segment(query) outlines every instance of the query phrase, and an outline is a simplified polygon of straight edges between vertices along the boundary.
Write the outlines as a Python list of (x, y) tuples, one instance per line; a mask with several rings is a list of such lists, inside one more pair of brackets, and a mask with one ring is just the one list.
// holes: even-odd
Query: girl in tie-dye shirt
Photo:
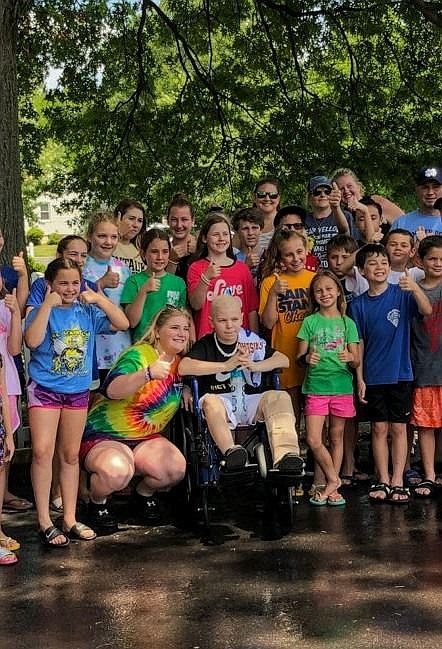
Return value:
[(156, 490), (169, 488), (184, 477), (186, 462), (179, 450), (161, 434), (178, 409), (183, 389), (177, 369), (181, 354), (186, 351), (189, 339), (190, 317), (186, 311), (172, 307), (165, 307), (156, 317), (142, 340), (124, 352), (110, 371), (102, 388), (102, 393), (88, 414), (87, 423), (82, 442), (81, 455), (85, 469), (91, 474), (91, 483), (89, 510), (89, 521), (99, 529), (111, 532), (117, 530), (117, 525), (106, 504), (107, 496), (126, 487), (135, 473), (142, 476), (136, 488), (135, 498), (145, 522), (152, 524), (158, 520), (158, 504), (155, 496)]

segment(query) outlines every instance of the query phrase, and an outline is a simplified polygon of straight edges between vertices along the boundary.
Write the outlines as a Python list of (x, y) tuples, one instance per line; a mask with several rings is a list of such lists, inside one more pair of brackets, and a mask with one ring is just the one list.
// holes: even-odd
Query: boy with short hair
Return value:
[[(369, 291), (354, 299), (350, 305), (349, 314), (356, 323), (360, 337), (361, 364), (357, 370), (358, 397), (363, 403), (367, 403), (367, 408), (372, 427), (373, 452), (378, 482), (370, 487), (369, 496), (372, 501), (388, 501), (394, 504), (403, 504), (409, 501), (408, 491), (403, 486), (403, 475), (407, 453), (407, 436), (406, 427), (410, 416), (413, 373), (410, 356), (410, 336), (411, 320), (419, 313), (424, 316), (432, 315), (432, 307), (427, 297), (406, 270), (397, 285), (389, 284), (390, 261), (386, 248), (380, 244), (367, 244), (356, 254), (356, 263), (369, 284)], [(390, 482), (388, 464), (389, 454), (387, 437), (391, 430), (392, 477)]]
[(333, 237), (327, 244), (327, 253), (328, 267), (340, 280), (344, 293), (347, 305), (351, 302), (353, 298), (365, 292), (368, 288), (368, 284), (355, 265), (355, 259), (358, 248), (356, 240), (349, 235), (341, 234)]
[[(382, 214), (382, 206), (376, 201), (369, 196), (363, 196), (359, 201), (352, 199), (348, 205), (352, 210), (354, 214), (354, 219), (357, 230), (362, 237), (357, 241), (359, 248), (368, 243), (380, 243), (388, 230), (388, 225), (383, 223)], [(384, 231), (386, 225), (387, 229)]]
[(261, 373), (288, 366), (290, 361), (285, 355), (269, 347), (258, 335), (241, 328), (242, 319), (241, 302), (236, 296), (221, 295), (212, 301), (210, 318), (215, 330), (198, 341), (180, 363), (179, 372), (182, 376), (191, 375), (198, 377), (200, 404), (210, 433), (222, 455), (227, 470), (241, 468), (246, 465), (248, 457), (246, 449), (234, 443), (232, 432), (238, 425), (264, 421), (267, 429), (273, 459), (274, 467), (296, 476), (303, 476), (303, 461), (300, 455), (294, 415), (290, 397), (285, 391), (270, 390), (263, 392), (261, 386)]
[(263, 251), (260, 245), (259, 236), (264, 226), (264, 214), (259, 208), (244, 208), (236, 211), (232, 218), (232, 226), (237, 236), (237, 242), (239, 246), (239, 251), (235, 253), (237, 259), (246, 263), (251, 271), (253, 277), (255, 278)]
[(384, 240), (384, 244), (387, 250), (390, 260), (391, 268), (388, 280), (389, 284), (397, 284), (407, 269), (409, 274), (416, 283), (424, 278), (424, 270), (413, 265), (412, 260), (416, 253), (416, 249), (413, 234), (405, 229), (395, 229), (390, 231), (386, 236)]
[(419, 443), (424, 476), (424, 480), (415, 487), (415, 494), (419, 497), (432, 497), (436, 489), (435, 478), (435, 430), (442, 428), (442, 338), (441, 333), (442, 315), (442, 235), (430, 235), (423, 239), (419, 245), (418, 254), (424, 267), (425, 278), (418, 284), (433, 306), (432, 314), (423, 318), (414, 318), (412, 322), (411, 354), (414, 373), (414, 387), (411, 423), (418, 427)]

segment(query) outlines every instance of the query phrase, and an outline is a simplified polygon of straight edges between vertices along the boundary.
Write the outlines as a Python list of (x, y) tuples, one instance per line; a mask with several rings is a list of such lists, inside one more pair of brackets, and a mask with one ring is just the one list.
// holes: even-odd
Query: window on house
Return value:
[(50, 207), (49, 203), (41, 203), (40, 206), (40, 221), (49, 221), (50, 219)]

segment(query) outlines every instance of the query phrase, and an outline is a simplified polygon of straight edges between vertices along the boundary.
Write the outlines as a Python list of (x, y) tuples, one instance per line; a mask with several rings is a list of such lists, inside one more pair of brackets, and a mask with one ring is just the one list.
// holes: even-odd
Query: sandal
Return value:
[[(52, 525), (44, 530), (39, 530), (38, 533), (41, 543), (47, 548), (59, 548), (66, 547), (70, 543), (69, 539), (63, 531), (56, 527), (57, 526)], [(51, 542), (62, 535), (65, 539), (64, 542), (57, 544)]]
[[(407, 487), (399, 486), (392, 486), (390, 492), (389, 503), (395, 505), (407, 505), (410, 499), (409, 494), (409, 490)], [(394, 495), (399, 496), (403, 496), (405, 497), (393, 498)]]
[[(434, 481), (427, 479), (421, 482), (415, 486), (414, 491), (414, 495), (419, 498), (431, 498), (435, 496), (436, 490), (436, 485)], [(430, 493), (419, 493), (419, 489), (425, 489)]]
[(11, 537), (9, 537), (3, 536), (5, 537), (0, 537), (0, 547), (8, 550), (14, 552), (20, 549), (20, 543), (16, 540)]
[(0, 547), (0, 565), (12, 565), (17, 563), (18, 562), (18, 558), (16, 556), (13, 552), (2, 547)]
[(336, 494), (330, 494), (327, 499), (327, 505), (337, 507), (346, 505), (346, 501), (344, 497), (338, 492), (334, 493)]
[(97, 536), (94, 530), (88, 526), (80, 522), (76, 522), (68, 531), (63, 526), (62, 532), (67, 538), (75, 540), (88, 541), (94, 540)]
[(352, 487), (355, 486), (355, 481), (353, 475), (340, 475), (341, 485), (341, 487), (346, 488)]
[[(391, 490), (390, 486), (386, 483), (376, 483), (371, 485), (368, 493), (370, 501), (373, 503), (383, 503), (387, 502), (390, 496)], [(371, 495), (376, 492), (383, 492), (385, 495), (385, 497), (379, 497)]]
[(315, 506), (326, 506), (328, 501), (327, 498), (321, 498), (322, 494), (322, 492), (318, 490), (316, 490), (314, 494), (309, 500), (310, 504), (314, 505)]
[(404, 484), (407, 486), (414, 487), (418, 485), (422, 480), (422, 477), (418, 471), (414, 469), (410, 468), (404, 472)]
[(24, 512), (28, 511), (33, 508), (33, 504), (29, 501), (23, 498), (17, 497), (13, 497), (8, 500), (4, 500), (2, 510), (5, 513), (17, 513)]

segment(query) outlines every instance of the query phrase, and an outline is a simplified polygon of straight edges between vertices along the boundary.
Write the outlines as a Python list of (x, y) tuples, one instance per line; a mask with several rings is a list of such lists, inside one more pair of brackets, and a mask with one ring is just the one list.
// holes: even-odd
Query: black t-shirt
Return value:
[[(238, 372), (235, 370), (232, 372), (224, 373), (220, 372), (216, 374), (197, 377), (200, 397), (207, 393), (214, 394), (226, 394), (231, 393), (234, 389), (231, 383), (232, 374)], [(214, 337), (214, 333), (211, 333), (198, 340), (187, 355), (189, 357), (197, 360), (213, 362), (225, 362), (229, 358), (223, 356), (217, 348)], [(251, 333), (247, 337), (251, 340), (240, 344), (241, 349), (248, 347), (247, 351), (252, 352), (258, 348), (257, 346), (265, 347), (264, 358), (269, 358), (276, 352), (265, 341), (255, 334)], [(245, 394), (254, 394), (262, 392), (262, 386), (255, 387), (245, 383), (244, 390)], [(236, 344), (227, 345), (218, 341), (218, 345), (224, 352), (228, 354), (234, 351)]]

